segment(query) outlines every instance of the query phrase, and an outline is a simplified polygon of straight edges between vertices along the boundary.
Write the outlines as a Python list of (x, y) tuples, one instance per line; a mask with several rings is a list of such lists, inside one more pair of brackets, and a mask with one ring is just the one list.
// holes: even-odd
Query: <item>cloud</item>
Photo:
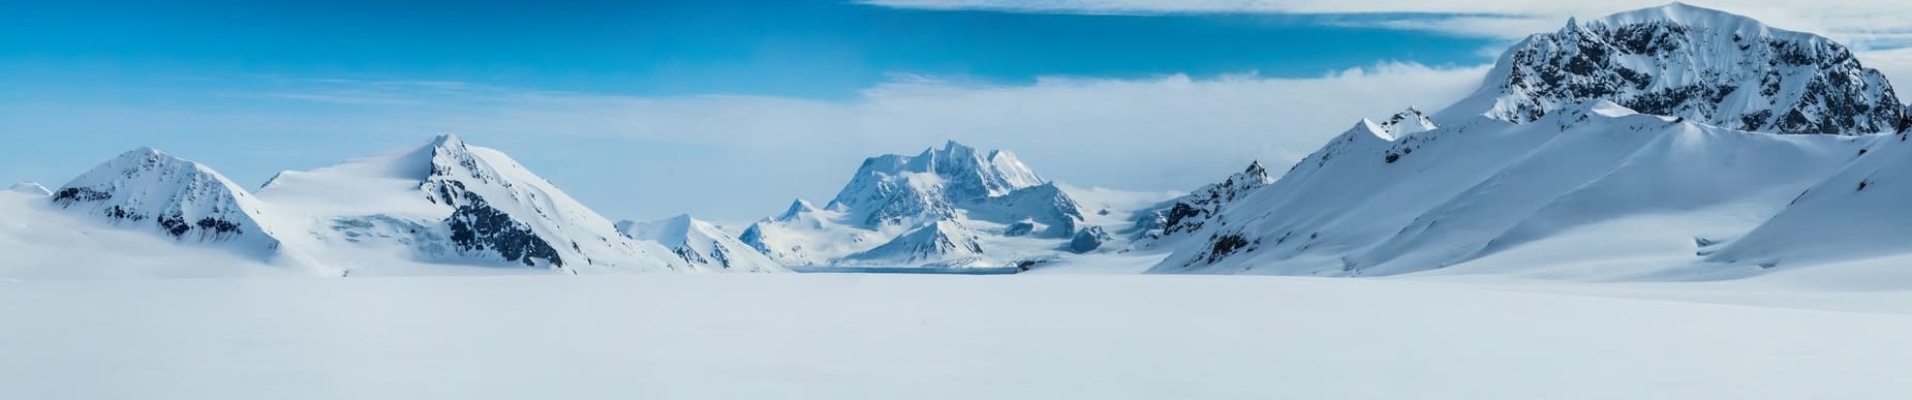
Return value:
[[(418, 85), (355, 81), (304, 81), (257, 84), (261, 92), (223, 92), (213, 96), (232, 103), (179, 95), (191, 109), (155, 106), (94, 108), (47, 105), (58, 113), (24, 110), (0, 124), (15, 132), (93, 132), (124, 144), (101, 146), (101, 155), (147, 143), (205, 162), (243, 182), (259, 181), (279, 170), (310, 168), (412, 144), (439, 133), (458, 133), (473, 143), (502, 149), (589, 205), (614, 218), (655, 218), (685, 212), (737, 222), (775, 214), (796, 196), (825, 201), (844, 184), (864, 157), (889, 153), (914, 153), (951, 139), (978, 147), (1010, 149), (1047, 178), (1078, 185), (1154, 191), (1188, 190), (1231, 173), (1257, 158), (1277, 166), (1293, 162), (1364, 117), (1382, 117), (1410, 106), (1438, 108), (1476, 88), (1486, 67), (1437, 68), (1411, 64), (1384, 64), (1301, 79), (1267, 78), (1248, 74), (1201, 80), (1179, 75), (1140, 79), (1043, 78), (1030, 85), (993, 85), (906, 76), (869, 89), (852, 100), (832, 101), (760, 96), (645, 97), (510, 89), (475, 85)], [(225, 132), (214, 148), (175, 138)]]
[[(1364, 117), (1382, 117), (1407, 107), (1438, 108), (1477, 88), (1486, 67), (1436, 68), (1410, 64), (1385, 64), (1308, 79), (1278, 79), (1244, 75), (1199, 80), (1179, 75), (1137, 80), (1045, 78), (1026, 86), (981, 85), (921, 79), (900, 80), (871, 88), (851, 102), (833, 102), (757, 96), (713, 96), (655, 98), (540, 92), (511, 94), (478, 102), (475, 109), (448, 109), (425, 121), (429, 129), (491, 137), (537, 132), (594, 137), (611, 137), (711, 150), (694, 168), (633, 158), (619, 168), (644, 179), (629, 182), (634, 192), (670, 185), (666, 181), (711, 183), (697, 187), (717, 192), (678, 199), (633, 199), (652, 214), (688, 210), (730, 218), (770, 214), (798, 195), (825, 201), (845, 181), (862, 158), (876, 154), (916, 152), (951, 139), (978, 147), (1012, 149), (1046, 177), (1080, 185), (1142, 190), (1187, 190), (1230, 173), (1257, 158), (1275, 165), (1290, 164)], [(511, 148), (513, 154), (540, 150)], [(710, 196), (736, 200), (708, 202)]]
[[(1311, 14), (1332, 16), (1333, 24), (1438, 32), (1470, 36), (1516, 38), (1560, 27), (1568, 17), (1594, 18), (1615, 12), (1667, 4), (1665, 0), (1546, 1), (1521, 0), (1376, 0), (1354, 1), (1332, 0), (865, 0), (860, 3), (884, 7), (941, 10), (977, 10), (1032, 13), (1111, 14), (1215, 14), (1220, 13)], [(1695, 1), (1691, 4), (1722, 9), (1756, 18), (1776, 27), (1820, 33), (1862, 47), (1901, 47), (1912, 43), (1912, 3), (1899, 0), (1736, 0), (1729, 3), (1717, 1)]]

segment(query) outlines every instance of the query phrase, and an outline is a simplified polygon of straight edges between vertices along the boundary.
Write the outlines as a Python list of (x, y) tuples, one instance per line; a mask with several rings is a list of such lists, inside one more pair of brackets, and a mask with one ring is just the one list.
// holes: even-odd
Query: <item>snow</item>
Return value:
[(1071, 237), (1093, 226), (1108, 232), (1132, 232), (1135, 218), (1175, 194), (1129, 192), (1100, 188), (1078, 188), (1044, 180), (1007, 150), (982, 151), (950, 141), (940, 149), (932, 148), (913, 156), (894, 154), (868, 158), (832, 202), (822, 208), (798, 199), (781, 215), (752, 224), (739, 238), (783, 265), (813, 269), (817, 267), (1002, 267), (1067, 257)]
[(1179, 221), (1134, 250), (1173, 252), (1149, 272), (1174, 273), (1375, 276), (1410, 274), (1498, 274), (1568, 280), (1677, 280), (1743, 278), (1779, 269), (1912, 253), (1912, 214), (1894, 212), (1906, 188), (1895, 184), (1905, 158), (1904, 134), (1885, 134), (1902, 123), (1904, 111), (1883, 76), (1858, 64), (1845, 48), (1822, 37), (1768, 28), (1751, 19), (1709, 9), (1678, 4), (1623, 13), (1530, 38), (1508, 50), (1478, 93), (1429, 118), (1412, 109), (1382, 121), (1362, 120), (1268, 186), (1231, 191), (1234, 195), (1179, 209)]
[(711, 266), (723, 271), (744, 272), (788, 272), (787, 268), (759, 252), (730, 233), (709, 222), (697, 219), (687, 214), (661, 220), (644, 223), (621, 221), (617, 228), (626, 236), (633, 239), (655, 242), (668, 248), (674, 253), (694, 264)]
[(14, 184), (9, 187), (8, 191), (12, 192), (29, 194), (41, 196), (51, 196), (52, 192), (44, 186), (36, 182), (29, 181), (25, 181)]
[(1860, 135), (1895, 131), (1907, 113), (1882, 73), (1862, 65), (1846, 47), (1820, 36), (1770, 28), (1755, 20), (1721, 11), (1677, 3), (1623, 13), (1583, 23), (1572, 21), (1558, 32), (1533, 35), (1505, 52), (1488, 75), (1485, 85), (1475, 94), (1440, 112), (1435, 120), (1442, 123), (1480, 114), (1515, 122), (1528, 122), (1577, 103), (1604, 99), (1654, 114), (1676, 116), (1726, 128), (1767, 132)]
[(217, 279), (126, 282), (40, 282), (0, 284), (0, 355), (0, 397), (30, 399), (498, 399), (521, 398), (616, 399), (769, 398), (816, 399), (1132, 398), (1549, 399), (1887, 399), (1912, 390), (1902, 371), (1911, 370), (1912, 298), (1907, 292), (1790, 291), (1740, 284), (1522, 284), (1268, 277), (1107, 276), (949, 276), (821, 274), (722, 274), (340, 279)]
[(0, 254), (0, 281), (89, 280), (265, 276), (298, 276), (312, 274), (309, 270), (272, 265), (257, 258), (215, 247), (182, 245), (170, 237), (100, 221), (88, 216), (73, 215), (52, 205), (44, 195), (0, 191)]

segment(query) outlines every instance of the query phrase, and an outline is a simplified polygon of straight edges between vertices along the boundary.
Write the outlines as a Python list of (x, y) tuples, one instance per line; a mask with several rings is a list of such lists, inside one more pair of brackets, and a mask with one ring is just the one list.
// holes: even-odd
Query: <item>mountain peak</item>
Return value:
[(1259, 160), (1253, 160), (1249, 166), (1243, 171), (1243, 174), (1254, 175), (1267, 175), (1267, 170)]
[(11, 185), (8, 190), (14, 192), (30, 194), (38, 196), (49, 196), (53, 193), (44, 186), (34, 181), (24, 181)]
[(718, 268), (724, 271), (743, 272), (770, 272), (787, 271), (784, 267), (744, 242), (708, 222), (696, 219), (687, 213), (655, 221), (641, 223), (630, 221), (619, 222), (616, 227), (624, 236), (634, 239), (655, 242), (664, 246), (680, 258), (693, 264)]
[(1678, 117), (1730, 129), (1778, 133), (1854, 135), (1892, 131), (1907, 112), (1883, 74), (1862, 65), (1846, 47), (1820, 36), (1771, 28), (1753, 19), (1722, 11), (1678, 3), (1620, 13), (1583, 23), (1573, 19), (1561, 32), (1536, 34), (1510, 48), (1497, 62), (1480, 91), (1443, 112), (1443, 119), (1479, 115), (1519, 123), (1531, 122), (1571, 104), (1594, 100), (1608, 100), (1644, 114)]
[(434, 137), (430, 142), (429, 147), (463, 147), (464, 143), (461, 138), (454, 134), (442, 134)]
[(149, 227), (180, 241), (217, 242), (238, 242), (240, 247), (256, 251), (276, 251), (279, 241), (270, 228), (256, 218), (262, 214), (259, 203), (248, 193), (209, 167), (163, 153), (150, 147), (141, 147), (121, 154), (77, 177), (52, 193), (50, 200), (55, 206), (78, 214), (99, 217), (116, 224)]
[[(975, 200), (1006, 195), (1016, 190), (1039, 186), (1046, 182), (1008, 151), (993, 150), (986, 153), (950, 140), (940, 149), (929, 149), (916, 156), (890, 154), (866, 159), (852, 180), (832, 201), (828, 207), (853, 209), (867, 207), (918, 214), (925, 212), (940, 212), (948, 206), (942, 200)], [(882, 212), (875, 219), (888, 220), (901, 215), (893, 212)]]
[(776, 217), (775, 220), (791, 220), (803, 214), (814, 212), (819, 209), (812, 203), (803, 199), (795, 199), (792, 203), (784, 212)]

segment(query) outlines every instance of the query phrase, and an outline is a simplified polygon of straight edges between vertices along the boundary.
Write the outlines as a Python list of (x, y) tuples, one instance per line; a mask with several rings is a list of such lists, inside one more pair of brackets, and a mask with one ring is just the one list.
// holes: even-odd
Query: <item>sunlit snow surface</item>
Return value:
[(1829, 291), (1825, 281), (1809, 290), (1779, 276), (1725, 283), (1590, 284), (1267, 277), (1020, 275), (1011, 276), (774, 274), (766, 275), (695, 275), (237, 279), (0, 283), (0, 399), (695, 399), (722, 398), (826, 399), (1131, 398), (1170, 399), (1300, 398), (1305, 399), (1880, 399), (1911, 393), (1912, 292)]

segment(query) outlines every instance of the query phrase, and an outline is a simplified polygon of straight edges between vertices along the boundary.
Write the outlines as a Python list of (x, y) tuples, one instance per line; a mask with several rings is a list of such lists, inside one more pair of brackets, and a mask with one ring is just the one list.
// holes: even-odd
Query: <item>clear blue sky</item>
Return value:
[[(411, 109), (379, 106), (378, 101), (306, 102), (285, 93), (314, 93), (339, 82), (405, 82), (409, 91), (439, 83), (482, 86), (487, 94), (559, 92), (635, 99), (676, 99), (723, 93), (849, 104), (881, 84), (920, 77), (978, 85), (1031, 86), (1040, 77), (1128, 80), (1183, 74), (1197, 80), (1250, 72), (1265, 78), (1317, 78), (1334, 71), (1386, 62), (1408, 62), (1434, 66), (1472, 66), (1491, 61), (1482, 50), (1505, 40), (1343, 26), (1349, 15), (1078, 15), (893, 9), (834, 1), (612, 1), (503, 2), (481, 1), (69, 1), (11, 2), (0, 15), (0, 179), (60, 182), (121, 151), (145, 144), (209, 164), (243, 184), (254, 185), (281, 169), (306, 169), (419, 141), (440, 131), (354, 128), (353, 121), (382, 121)], [(775, 188), (789, 193), (736, 192), (750, 202), (715, 202), (691, 199), (631, 200), (649, 192), (580, 186), (605, 182), (632, 188), (663, 185), (640, 174), (609, 173), (603, 158), (667, 159), (679, 164), (732, 163), (722, 145), (674, 143), (643, 138), (550, 135), (568, 128), (560, 125), (518, 135), (506, 130), (475, 134), (467, 140), (503, 149), (609, 216), (660, 217), (687, 210), (734, 220), (773, 213), (791, 197), (827, 195), (833, 184)], [(806, 180), (841, 183), (859, 159), (829, 159), (841, 173)], [(655, 168), (627, 160), (616, 168)], [(1039, 167), (1064, 160), (1030, 160)], [(696, 132), (720, 138), (729, 132)]]

